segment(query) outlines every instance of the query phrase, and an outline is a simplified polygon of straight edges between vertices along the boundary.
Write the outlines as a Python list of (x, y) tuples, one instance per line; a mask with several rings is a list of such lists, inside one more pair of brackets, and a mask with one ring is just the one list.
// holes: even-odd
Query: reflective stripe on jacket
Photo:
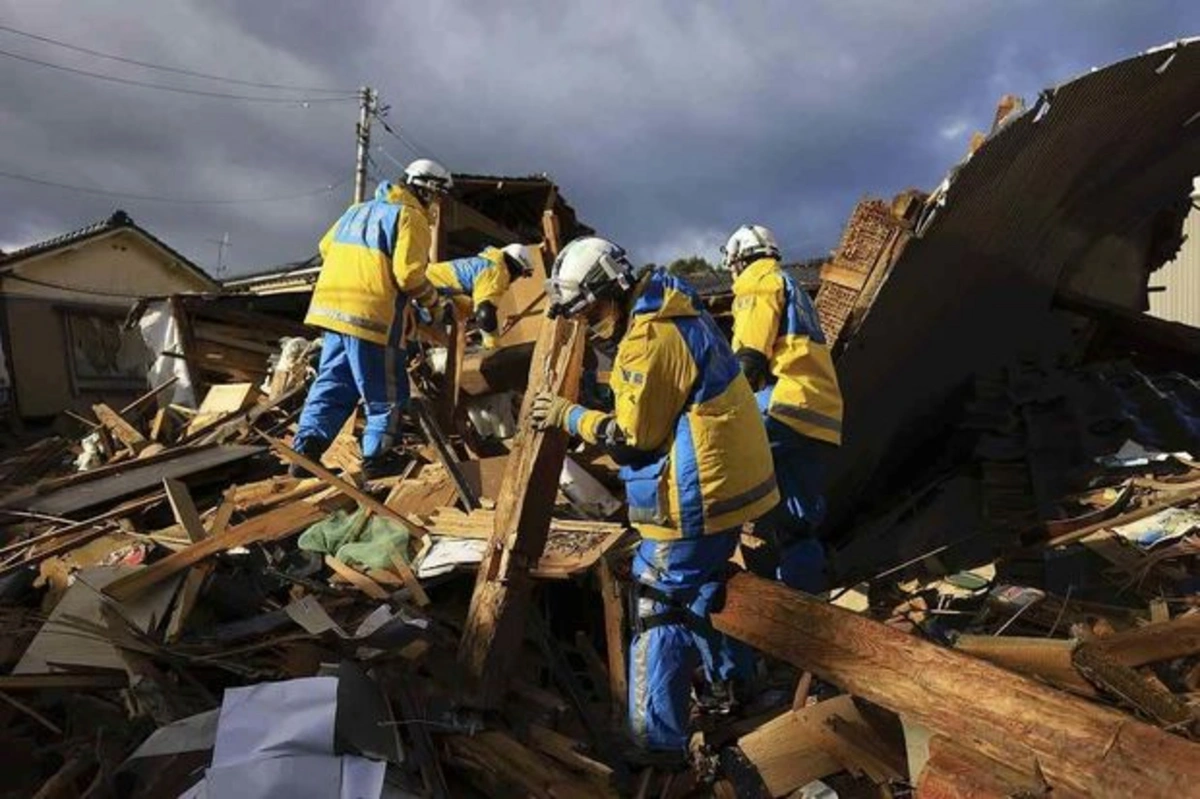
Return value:
[[(779, 501), (766, 434), (753, 394), (727, 342), (690, 287), (660, 268), (644, 276), (635, 293), (629, 327), (619, 346), (612, 368), (611, 386), (615, 399), (614, 419), (628, 446), (647, 453), (648, 463), (622, 467), (631, 521), (644, 538), (661, 540), (686, 538), (726, 531), (762, 516)], [(608, 415), (574, 406), (567, 415), (568, 430), (594, 443)]]
[(474, 308), (487, 301), (497, 306), (510, 284), (510, 276), (503, 252), (495, 248), (488, 248), (476, 256), (431, 264), (427, 272), (429, 280), (443, 295), (469, 295)]
[(404, 303), (407, 297), (427, 287), (426, 270), (431, 237), (428, 219), (420, 202), (403, 187), (384, 182), (380, 184), (373, 200), (351, 206), (323, 237), (319, 247), (323, 261), (305, 322), (310, 325), (381, 344), (398, 341)]
[(767, 258), (753, 262), (734, 281), (734, 325), (733, 348), (735, 352), (745, 348), (753, 349), (768, 358), (773, 379), (767, 411), (770, 416), (801, 434), (837, 445), (841, 443), (843, 402), (831, 354), (812, 303), (808, 296), (780, 266), (778, 260)]

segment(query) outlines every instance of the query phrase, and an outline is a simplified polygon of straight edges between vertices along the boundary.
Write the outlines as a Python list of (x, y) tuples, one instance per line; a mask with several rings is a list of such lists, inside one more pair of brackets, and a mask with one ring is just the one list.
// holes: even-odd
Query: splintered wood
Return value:
[(544, 390), (574, 400), (579, 390), (585, 334), (579, 323), (559, 318), (544, 321), (533, 355), (529, 385), (521, 411), (520, 428), (507, 463), (503, 491), (497, 502), (495, 529), (477, 576), (476, 586), (459, 650), (459, 660), (476, 684), (477, 702), (486, 707), (497, 706), (503, 697), (503, 689), (524, 633), (526, 612), (532, 585), (530, 573), (542, 555), (550, 525), (556, 492), (545, 487), (557, 486), (565, 455), (567, 438), (563, 431), (534, 431), (527, 416), (534, 396)]
[(805, 668), (851, 692), (955, 740), (968, 741), (994, 759), (1022, 764), (1035, 758), (1052, 786), (1087, 795), (1157, 797), (1188, 796), (1200, 779), (1200, 746), (1112, 710), (1058, 691), (995, 666), (939, 646), (762, 579), (742, 573), (728, 581), (725, 606), (711, 617), (714, 627), (769, 654)]

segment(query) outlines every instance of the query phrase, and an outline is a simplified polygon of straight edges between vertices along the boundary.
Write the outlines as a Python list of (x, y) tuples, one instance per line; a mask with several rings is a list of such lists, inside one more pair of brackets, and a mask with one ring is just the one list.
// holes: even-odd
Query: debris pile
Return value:
[[(698, 675), (690, 769), (676, 772), (632, 757), (624, 733), (633, 598), (628, 569), (632, 543), (613, 461), (528, 424), (528, 404), (539, 389), (577, 397), (588, 357), (587, 331), (577, 323), (540, 316), (544, 296), (514, 304), (498, 351), (468, 352), (461, 326), (419, 349), (397, 474), (365, 480), (354, 415), (318, 464), (289, 448), (317, 349), (304, 327), (206, 299), (173, 298), (131, 314), (157, 355), (150, 393), (120, 407), (98, 402), (72, 419), (79, 433), (24, 442), (0, 460), (0, 705), (3, 796), (205, 796), (209, 795), (474, 796), (1189, 796), (1200, 782), (1197, 711), (1200, 688), (1200, 396), (1198, 332), (1145, 317), (1135, 303), (1162, 248), (1132, 247), (1133, 292), (1089, 291), (1088, 258), (1058, 262), (1045, 253), (1087, 255), (1080, 238), (1057, 247), (1058, 202), (1086, 203), (1109, 184), (1098, 177), (1012, 205), (1004, 196), (1054, 148), (1096, 146), (1137, 191), (1115, 192), (1141, 209), (1110, 217), (1078, 206), (1069, 233), (1148, 218), (1178, 203), (1179, 174), (1200, 172), (1194, 138), (1171, 140), (1184, 125), (1101, 126), (1123, 146), (1073, 137), (1072, 95), (1107, 121), (1106, 97), (1148, 97), (1140, 111), (1187, 115), (1200, 78), (1197, 48), (1183, 44), (1076, 80), (1026, 112), (998, 113), (997, 127), (936, 192), (861, 202), (823, 273), (816, 303), (847, 391), (847, 438), (833, 472), (833, 591), (816, 598), (754, 574), (761, 542), (749, 527), (713, 627), (759, 650), (755, 680), (720, 698)], [(555, 214), (547, 211), (544, 247), (557, 250)], [(1148, 151), (1168, 153), (1158, 171), (1140, 168)], [(952, 271), (966, 289), (937, 281)], [(1006, 181), (986, 179), (1011, 164)]]

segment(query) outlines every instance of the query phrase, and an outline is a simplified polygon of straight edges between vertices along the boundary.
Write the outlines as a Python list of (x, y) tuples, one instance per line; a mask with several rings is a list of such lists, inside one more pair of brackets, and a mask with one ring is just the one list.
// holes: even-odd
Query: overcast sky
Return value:
[[(395, 125), (454, 171), (515, 175), (548, 172), (585, 221), (631, 250), (635, 260), (663, 262), (695, 253), (714, 259), (715, 249), (738, 223), (756, 221), (773, 227), (791, 259), (821, 254), (833, 247), (853, 202), (867, 194), (887, 196), (910, 186), (932, 188), (964, 152), (972, 131), (988, 129), (998, 97), (1007, 92), (1033, 99), (1039, 90), (1167, 41), (1200, 33), (1200, 3), (1120, 0), (887, 0), (797, 0), (777, 2), (683, 2), (541, 0), (336, 3), (227, 0), (0, 0), (0, 25), (125, 57), (251, 81), (333, 88), (377, 87)], [(349, 199), (354, 150), (355, 102), (262, 103), (177, 94), (96, 80), (0, 56), (0, 172), (93, 189), (187, 200), (280, 199), (233, 204), (178, 204), (94, 195), (0, 178), (0, 249), (10, 249), (105, 218), (117, 207), (212, 272), (220, 238), (228, 232), (227, 267), (234, 274), (306, 257)], [(106, 61), (0, 30), (0, 51), (123, 78), (260, 97), (318, 96), (212, 82)], [(375, 161), (389, 177), (414, 154), (377, 127)]]

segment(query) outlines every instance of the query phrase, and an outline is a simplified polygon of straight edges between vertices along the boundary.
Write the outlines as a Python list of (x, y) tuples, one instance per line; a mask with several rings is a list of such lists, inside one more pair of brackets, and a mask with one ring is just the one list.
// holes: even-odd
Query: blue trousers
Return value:
[(322, 452), (334, 439), (361, 399), (365, 409), (365, 427), (362, 443), (363, 458), (377, 457), (392, 447), (409, 397), (406, 351), (398, 347), (389, 347), (328, 330), (324, 335), (318, 374), (308, 394), (293, 442), (293, 448), (299, 450), (308, 445)]
[(635, 741), (647, 749), (681, 750), (687, 748), (692, 673), (698, 663), (703, 663), (711, 681), (749, 674), (754, 655), (746, 646), (715, 631), (707, 623), (707, 615), (714, 607), (727, 576), (728, 561), (738, 545), (739, 530), (696, 538), (672, 541), (642, 540), (633, 559), (633, 575), (637, 581), (671, 598), (671, 604), (647, 597), (638, 599), (638, 616), (643, 620), (683, 605), (694, 617), (694, 623), (665, 623), (636, 634), (630, 648), (628, 713), (629, 729)]
[(801, 435), (770, 416), (764, 416), (781, 502), (755, 525), (777, 548), (780, 560), (776, 577), (787, 586), (815, 594), (827, 589), (826, 562), (824, 550), (814, 534), (826, 517), (825, 486), (825, 460), (830, 444)]

